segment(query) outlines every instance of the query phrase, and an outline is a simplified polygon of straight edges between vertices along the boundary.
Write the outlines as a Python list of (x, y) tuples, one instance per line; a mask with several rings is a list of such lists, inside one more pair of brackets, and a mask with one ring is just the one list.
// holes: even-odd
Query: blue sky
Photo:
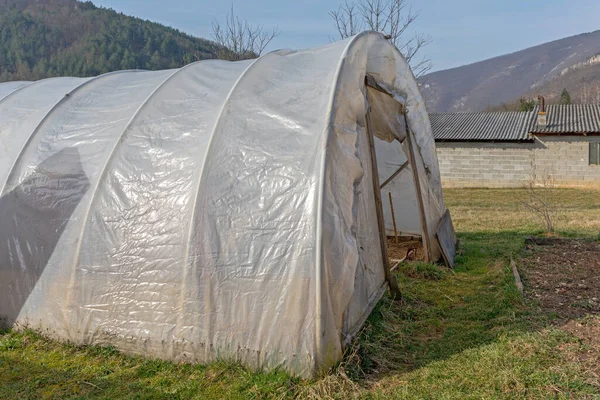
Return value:
[[(433, 41), (424, 51), (433, 61), (435, 70), (445, 69), (481, 60), (568, 36), (600, 29), (600, 0), (408, 0), (415, 10), (420, 10), (420, 16), (414, 25), (415, 31), (432, 35)], [(305, 48), (327, 43), (337, 36), (328, 11), (336, 9), (340, 2), (336, 0), (302, 0), (298, 1), (280, 0), (237, 0), (233, 2), (237, 14), (256, 24), (262, 24), (266, 27), (278, 25), (282, 33), (271, 45), (270, 50), (282, 48)], [(196, 0), (94, 0), (95, 4), (111, 8), (124, 13), (166, 24), (196, 36), (209, 38), (211, 33), (211, 23), (214, 18), (222, 19), (231, 5), (231, 0), (214, 1)]]

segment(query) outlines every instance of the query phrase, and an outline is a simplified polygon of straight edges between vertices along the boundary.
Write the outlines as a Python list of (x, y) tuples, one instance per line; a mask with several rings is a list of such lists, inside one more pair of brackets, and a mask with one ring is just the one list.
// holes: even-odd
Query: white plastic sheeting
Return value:
[(30, 84), (30, 82), (18, 81), (14, 81), (12, 82), (7, 82), (0, 85), (0, 100), (7, 96), (9, 94), (10, 94), (19, 89)]
[[(9, 322), (41, 328), (58, 338), (86, 344), (111, 344), (125, 351), (184, 361), (236, 360), (255, 368), (281, 367), (299, 376), (312, 377), (339, 361), (345, 344), (358, 330), (386, 288), (365, 119), (366, 109), (364, 77), (367, 73), (405, 100), (411, 126), (415, 135), (429, 223), (436, 225), (443, 208), (435, 147), (424, 106), (412, 73), (400, 54), (382, 35), (370, 32), (313, 50), (272, 52), (256, 60), (241, 62), (203, 61), (172, 71), (122, 71), (88, 79), (56, 78), (27, 84), (0, 84), (0, 314)], [(415, 227), (415, 202), (397, 206), (399, 222)], [(394, 184), (395, 196), (402, 200), (415, 187), (404, 176)], [(399, 151), (383, 152), (380, 164), (397, 165)], [(380, 179), (384, 180), (389, 168), (381, 168)]]

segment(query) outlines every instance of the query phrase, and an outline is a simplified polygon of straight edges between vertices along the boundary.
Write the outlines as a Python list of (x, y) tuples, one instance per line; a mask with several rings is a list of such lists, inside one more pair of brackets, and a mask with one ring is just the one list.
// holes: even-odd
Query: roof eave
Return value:
[(436, 137), (435, 142), (458, 142), (481, 143), (534, 143), (534, 138), (510, 139), (437, 139)]
[(540, 136), (599, 136), (600, 132), (563, 132), (543, 131), (534, 131), (530, 132), (531, 135)]

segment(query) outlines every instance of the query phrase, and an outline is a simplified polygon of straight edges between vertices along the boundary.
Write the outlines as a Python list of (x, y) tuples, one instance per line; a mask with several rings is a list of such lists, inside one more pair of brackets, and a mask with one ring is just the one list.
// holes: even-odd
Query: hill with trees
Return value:
[(193, 37), (163, 25), (124, 15), (113, 10), (97, 7), (91, 2), (82, 2), (75, 0), (0, 0), (0, 81), (19, 80), (34, 80), (57, 76), (93, 76), (116, 70), (129, 69), (143, 69), (154, 70), (179, 67), (199, 59), (215, 58), (217, 48), (213, 42)]

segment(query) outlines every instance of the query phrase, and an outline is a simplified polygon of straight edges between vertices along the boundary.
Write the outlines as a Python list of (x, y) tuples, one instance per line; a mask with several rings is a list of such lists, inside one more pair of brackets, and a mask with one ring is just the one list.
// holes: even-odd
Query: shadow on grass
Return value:
[(551, 314), (543, 312), (527, 303), (516, 288), (509, 264), (511, 255), (518, 258), (523, 250), (525, 237), (535, 232), (506, 231), (498, 232), (459, 233), (461, 244), (454, 273), (446, 270), (440, 280), (436, 274), (415, 275), (414, 268), (409, 267), (399, 271), (398, 276), (404, 298), (402, 302), (394, 302), (385, 297), (371, 315), (359, 341), (360, 365), (356, 365), (353, 378), (373, 380), (387, 375), (408, 372), (425, 366), (435, 361), (444, 360), (464, 351), (494, 343), (501, 337), (536, 331), (547, 327), (555, 317)]

